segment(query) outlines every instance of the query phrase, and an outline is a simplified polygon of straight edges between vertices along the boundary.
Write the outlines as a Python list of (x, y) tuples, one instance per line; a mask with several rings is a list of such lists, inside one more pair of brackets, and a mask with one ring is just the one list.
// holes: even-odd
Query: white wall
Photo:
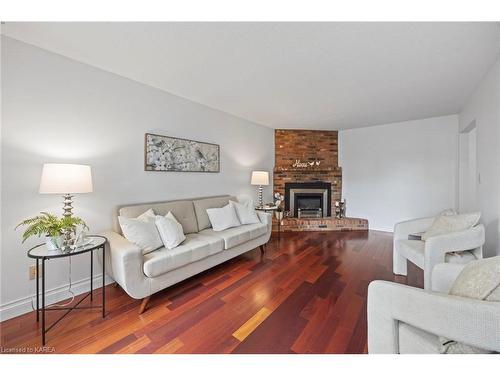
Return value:
[(468, 101), (459, 115), (459, 122), (460, 132), (466, 129), (475, 121), (477, 144), (477, 162), (478, 184), (476, 188), (476, 200), (478, 209), (482, 211), (482, 221), (486, 227), (486, 238), (485, 255), (492, 256), (500, 253), (500, 230), (499, 226), (500, 210), (500, 59), (491, 69), (478, 86), (477, 90)]
[[(72, 162), (92, 165), (94, 193), (75, 196), (75, 214), (85, 219), (94, 233), (111, 227), (113, 208), (121, 204), (223, 194), (248, 194), (256, 197), (257, 189), (249, 184), (251, 169), (273, 170), (274, 162), (274, 139), (272, 130), (169, 94), (153, 88), (2, 36), (2, 123), (1, 272), (1, 319), (26, 311), (29, 307), (29, 297), (35, 293), (35, 282), (28, 280), (28, 267), (34, 262), (26, 257), (26, 250), (38, 241), (30, 240), (22, 247), (20, 243), (21, 232), (13, 229), (20, 220), (34, 215), (43, 210), (62, 213), (62, 197), (37, 194), (42, 164), (46, 162)], [(161, 134), (210, 142), (219, 144), (221, 152), (221, 173), (144, 172), (144, 136), (146, 132)], [(67, 260), (48, 262), (47, 289), (62, 292), (68, 281)], [(77, 292), (87, 288), (89, 267), (87, 259), (73, 259), (73, 280), (77, 282)], [(265, 191), (267, 200), (271, 199), (270, 187)], [(68, 295), (59, 293), (53, 298), (60, 298)]]
[(436, 214), (443, 209), (456, 207), (458, 120), (456, 115), (448, 116), (349, 130), (339, 131), (339, 162), (343, 172), (343, 196), (347, 201), (347, 216), (368, 218), (370, 229), (392, 231), (395, 223), (404, 220)]

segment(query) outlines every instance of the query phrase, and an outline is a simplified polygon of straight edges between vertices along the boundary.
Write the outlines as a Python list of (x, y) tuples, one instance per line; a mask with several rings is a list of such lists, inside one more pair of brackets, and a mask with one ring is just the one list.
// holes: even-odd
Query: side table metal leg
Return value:
[(42, 346), (45, 346), (45, 332), (46, 334), (45, 327), (45, 258), (42, 258)]
[(90, 299), (92, 302), (93, 298), (93, 250), (91, 250), (90, 253)]
[(38, 323), (39, 319), (39, 274), (39, 260), (37, 257), (36, 262), (36, 320)]
[(103, 246), (102, 249), (102, 316), (104, 319), (105, 315), (105, 246)]

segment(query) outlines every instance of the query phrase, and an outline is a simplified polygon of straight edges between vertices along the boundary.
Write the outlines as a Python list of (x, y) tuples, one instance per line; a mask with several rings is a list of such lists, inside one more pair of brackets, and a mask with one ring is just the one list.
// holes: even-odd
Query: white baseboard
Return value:
[[(0, 322), (7, 320), (26, 313), (33, 311), (31, 301), (34, 300), (33, 304), (36, 309), (36, 294), (34, 293), (33, 295), (10, 302), (4, 304), (0, 306)], [(68, 292), (69, 284), (46, 290), (46, 305), (52, 304), (69, 298), (71, 296)], [(72, 283), (72, 291), (76, 296), (82, 293), (88, 292), (90, 289), (90, 277)], [(93, 285), (94, 290), (102, 286), (102, 275), (94, 276)], [(106, 274), (105, 283), (107, 286), (115, 281)]]

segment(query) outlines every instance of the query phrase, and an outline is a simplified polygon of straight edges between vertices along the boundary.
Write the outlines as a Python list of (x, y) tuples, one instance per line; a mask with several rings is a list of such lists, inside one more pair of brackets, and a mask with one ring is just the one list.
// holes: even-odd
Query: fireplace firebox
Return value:
[(304, 218), (308, 217), (317, 218), (331, 216), (331, 184), (324, 182), (306, 182), (302, 183), (285, 183), (285, 210), (289, 211), (295, 217), (299, 217)]
[(324, 211), (323, 202), (323, 193), (296, 193), (294, 196), (294, 207), (296, 211), (296, 217), (302, 218), (305, 217), (317, 217), (315, 218), (323, 217), (323, 209)]

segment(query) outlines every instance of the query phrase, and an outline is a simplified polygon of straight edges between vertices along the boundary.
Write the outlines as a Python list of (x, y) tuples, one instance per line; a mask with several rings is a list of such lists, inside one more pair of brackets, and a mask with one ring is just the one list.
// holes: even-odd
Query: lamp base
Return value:
[(263, 207), (263, 189), (262, 185), (259, 185), (258, 201), (259, 201), (258, 207), (261, 208)]
[(63, 216), (72, 216), (72, 208), (73, 210), (72, 204), (73, 202), (72, 201), (73, 195), (69, 194), (66, 194), (62, 197), (64, 198), (63, 203), (64, 203), (63, 208)]
[[(71, 217), (72, 215), (72, 208), (73, 210), (72, 201), (73, 195), (69, 194), (66, 194), (62, 197), (64, 198), (63, 203), (64, 203), (63, 208), (63, 216), (66, 217)], [(73, 245), (74, 240), (73, 236), (74, 232), (74, 228), (66, 228), (63, 233), (63, 248), (69, 248), (69, 246)]]

